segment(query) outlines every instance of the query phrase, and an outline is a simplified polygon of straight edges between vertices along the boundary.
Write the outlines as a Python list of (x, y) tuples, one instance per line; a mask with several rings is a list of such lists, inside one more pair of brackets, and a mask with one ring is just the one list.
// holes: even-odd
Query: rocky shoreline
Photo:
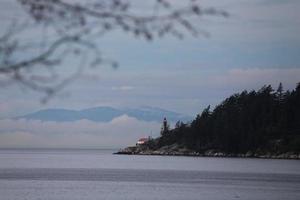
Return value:
[(204, 152), (198, 152), (185, 148), (181, 148), (176, 145), (172, 145), (168, 146), (165, 146), (155, 150), (151, 149), (145, 146), (136, 146), (128, 147), (124, 149), (121, 149), (117, 152), (113, 154), (138, 155), (153, 155), (158, 156), (156, 155), (163, 156), (181, 156), (204, 157), (226, 157), (247, 158), (252, 158), (275, 159), (300, 159), (300, 155), (299, 153), (289, 152), (282, 153), (260, 152), (252, 152), (250, 151), (244, 154), (230, 154), (222, 152), (215, 150), (208, 150)]

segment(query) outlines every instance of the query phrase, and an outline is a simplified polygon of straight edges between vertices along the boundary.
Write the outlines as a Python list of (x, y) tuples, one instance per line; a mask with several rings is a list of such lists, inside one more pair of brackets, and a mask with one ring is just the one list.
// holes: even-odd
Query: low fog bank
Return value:
[(128, 117), (127, 115), (123, 115), (116, 118), (109, 122), (103, 122), (99, 123), (86, 120), (81, 120), (74, 122), (43, 122), (36, 120), (14, 120), (8, 119), (4, 120), (0, 120), (0, 148), (118, 148), (134, 144), (141, 137), (146, 137), (152, 135), (153, 137), (158, 135), (161, 124), (154, 122), (150, 122), (140, 121), (134, 118)]

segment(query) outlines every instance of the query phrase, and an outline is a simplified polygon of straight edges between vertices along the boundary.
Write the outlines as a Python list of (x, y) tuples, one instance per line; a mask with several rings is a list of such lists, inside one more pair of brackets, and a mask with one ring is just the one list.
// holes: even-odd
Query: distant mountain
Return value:
[(133, 108), (127, 108), (121, 109), (109, 107), (98, 107), (85, 109), (77, 111), (78, 110), (58, 109), (48, 109), (42, 110), (22, 116), (15, 117), (18, 119), (39, 120), (43, 121), (66, 122), (75, 121), (84, 119), (97, 122), (107, 122), (113, 119), (122, 115), (128, 115), (129, 117), (133, 117), (139, 120), (146, 121), (154, 121), (161, 122), (165, 116), (169, 121), (174, 122), (179, 121), (187, 122), (193, 118), (190, 116), (154, 107), (144, 106), (145, 107)]

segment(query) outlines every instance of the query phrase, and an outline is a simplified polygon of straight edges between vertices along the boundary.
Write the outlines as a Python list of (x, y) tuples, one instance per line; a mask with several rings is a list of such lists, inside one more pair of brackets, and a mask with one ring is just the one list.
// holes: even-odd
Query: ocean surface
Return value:
[(230, 158), (171, 157), (167, 156), (146, 156), (112, 155), (115, 150), (73, 150), (29, 149), (25, 150), (11, 149), (1, 149), (0, 154), (0, 200), (99, 200), (111, 199), (116, 200), (150, 199), (181, 200), (216, 200), (241, 199), (246, 200), (250, 199), (273, 200), (300, 200), (300, 160), (254, 159)]

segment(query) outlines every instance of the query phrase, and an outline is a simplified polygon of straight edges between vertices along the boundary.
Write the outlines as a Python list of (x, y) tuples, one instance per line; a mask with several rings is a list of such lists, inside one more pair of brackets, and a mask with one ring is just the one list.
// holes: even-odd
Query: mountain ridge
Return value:
[(159, 108), (147, 106), (143, 106), (138, 108), (117, 108), (106, 106), (98, 106), (100, 107), (95, 107), (78, 110), (59, 108), (52, 108), (44, 109), (31, 113), (20, 116), (15, 117), (14, 119), (18, 119), (37, 120), (44, 121), (65, 122), (69, 122), (76, 121), (84, 119), (97, 122), (108, 122), (117, 117), (124, 115), (135, 118), (139, 120), (146, 121), (152, 121), (161, 122), (165, 116), (170, 122), (184, 121), (185, 123), (193, 118), (191, 116), (171, 111)]

